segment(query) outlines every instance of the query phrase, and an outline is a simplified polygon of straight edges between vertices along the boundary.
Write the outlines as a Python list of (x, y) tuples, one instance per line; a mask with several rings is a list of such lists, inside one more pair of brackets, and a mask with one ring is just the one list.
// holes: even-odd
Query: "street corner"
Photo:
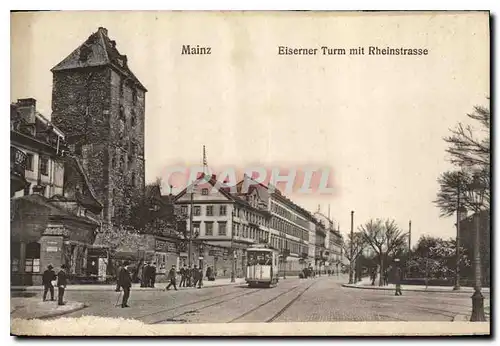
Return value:
[(42, 301), (37, 298), (19, 299), (13, 298), (11, 301), (11, 319), (42, 319), (61, 316), (70, 313), (80, 310), (86, 307), (84, 303), (73, 301), (69, 301), (65, 302), (65, 305), (58, 305), (56, 301)]

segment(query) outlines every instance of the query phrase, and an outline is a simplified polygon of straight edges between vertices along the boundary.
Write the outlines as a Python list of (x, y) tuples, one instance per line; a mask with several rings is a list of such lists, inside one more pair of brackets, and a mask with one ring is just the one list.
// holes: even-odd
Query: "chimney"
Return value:
[(17, 103), (17, 107), (18, 111), (21, 115), (21, 116), (26, 122), (31, 124), (35, 123), (36, 101), (35, 99), (31, 98), (26, 98), (24, 99), (18, 99)]
[(103, 27), (99, 27), (98, 30), (98, 31), (102, 33), (106, 36), (108, 36), (108, 31), (107, 29)]

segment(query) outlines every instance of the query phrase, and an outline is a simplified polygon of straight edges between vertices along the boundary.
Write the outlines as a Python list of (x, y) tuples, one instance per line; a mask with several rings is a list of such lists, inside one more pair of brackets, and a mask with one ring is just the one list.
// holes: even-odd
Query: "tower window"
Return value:
[(134, 88), (132, 91), (132, 100), (134, 105), (136, 105), (137, 101), (137, 90)]
[(136, 124), (136, 118), (135, 111), (132, 110), (131, 115), (130, 124), (131, 122), (131, 127), (134, 127)]

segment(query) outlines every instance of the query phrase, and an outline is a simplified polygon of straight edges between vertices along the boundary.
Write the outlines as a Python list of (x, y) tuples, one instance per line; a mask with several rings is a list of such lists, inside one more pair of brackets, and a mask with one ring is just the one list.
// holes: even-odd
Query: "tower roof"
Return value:
[(146, 92), (147, 90), (133, 73), (128, 66), (126, 55), (122, 55), (116, 48), (116, 42), (109, 38), (107, 29), (100, 27), (96, 32), (90, 35), (88, 39), (64, 59), (50, 70), (53, 72), (87, 67), (110, 66), (117, 70), (123, 75), (127, 76), (133, 83)]

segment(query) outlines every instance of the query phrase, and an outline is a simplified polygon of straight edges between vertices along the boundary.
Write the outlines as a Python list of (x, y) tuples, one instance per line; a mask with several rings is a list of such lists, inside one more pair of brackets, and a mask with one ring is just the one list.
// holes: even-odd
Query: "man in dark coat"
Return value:
[(123, 263), (119, 263), (119, 264), (116, 270), (116, 279), (117, 277), (116, 287), (115, 291), (118, 292), (120, 292), (119, 275), (120, 272), (123, 267)]
[(177, 291), (176, 282), (176, 272), (175, 265), (172, 265), (172, 267), (169, 272), (167, 278), (169, 281), (169, 283), (165, 290), (169, 290), (172, 285), (173, 285), (175, 290)]
[(56, 275), (51, 264), (49, 264), (47, 268), (44, 272), (42, 276), (42, 282), (44, 287), (43, 300), (44, 301), (46, 301), (46, 297), (49, 290), (50, 291), (51, 301), (54, 301), (54, 287), (52, 283), (52, 281), (56, 280)]
[(396, 263), (394, 271), (394, 282), (396, 286), (396, 288), (395, 295), (398, 296), (398, 295), (402, 295), (401, 285), (402, 275), (402, 271), (400, 267), (400, 263), (399, 259), (395, 259), (395, 263)]
[(194, 265), (194, 267), (191, 271), (192, 281), (192, 287), (196, 287), (198, 281), (198, 277), (199, 271), (197, 265)]
[(184, 265), (179, 271), (181, 277), (181, 281), (180, 282), (179, 287), (185, 287), (186, 285), (186, 269)]
[(149, 287), (153, 288), (155, 287), (156, 273), (156, 267), (155, 263), (151, 263), (153, 264), (149, 266)]
[(209, 265), (206, 272), (206, 276), (207, 280), (212, 281), (216, 280), (215, 279), (211, 265), (210, 267)]
[(123, 297), (121, 307), (123, 308), (130, 307), (127, 305), (130, 294), (130, 290), (132, 281), (127, 266), (128, 268), (129, 262), (125, 261), (123, 265), (120, 269), (118, 276), (118, 282), (119, 286), (123, 289)]
[(64, 301), (63, 300), (65, 291), (67, 284), (67, 276), (66, 271), (65, 271), (67, 267), (64, 263), (62, 266), (61, 264), (61, 270), (58, 272), (57, 277), (58, 297), (58, 305), (65, 305)]
[(149, 262), (145, 262), (142, 269), (141, 282), (140, 288), (141, 287), (149, 287), (150, 281), (150, 267)]

